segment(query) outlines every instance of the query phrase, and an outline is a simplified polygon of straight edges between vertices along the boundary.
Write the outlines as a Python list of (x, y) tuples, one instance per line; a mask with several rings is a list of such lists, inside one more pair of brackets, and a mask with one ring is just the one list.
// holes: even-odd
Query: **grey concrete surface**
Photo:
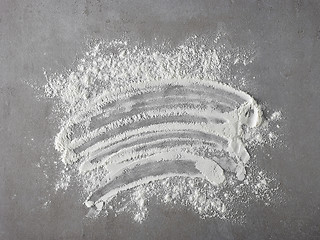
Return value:
[[(0, 181), (0, 239), (6, 240), (25, 239), (215, 239), (320, 239), (320, 110), (320, 1), (302, 1), (214, 0), (128, 1), (96, 0), (77, 1), (63, 0), (0, 0)], [(244, 46), (249, 42), (254, 42), (259, 52), (253, 64), (248, 66), (248, 72), (257, 78), (246, 89), (271, 109), (282, 109), (285, 119), (282, 131), (287, 147), (269, 148), (256, 152), (257, 165), (271, 173), (275, 173), (285, 197), (285, 202), (268, 207), (256, 202), (246, 210), (246, 223), (240, 225), (216, 219), (201, 220), (195, 213), (184, 208), (172, 208), (150, 204), (150, 218), (142, 224), (137, 224), (126, 214), (93, 220), (85, 220), (86, 208), (77, 200), (80, 193), (74, 185), (65, 193), (51, 194), (52, 184), (59, 170), (53, 163), (59, 156), (52, 147), (53, 137), (58, 129), (59, 121), (52, 112), (52, 102), (36, 98), (36, 91), (23, 82), (27, 81), (37, 86), (45, 84), (43, 69), (59, 72), (70, 66), (83, 49), (86, 37), (112, 39), (125, 36), (136, 41), (144, 41), (148, 44), (156, 44), (166, 39), (174, 45), (195, 34), (200, 36), (216, 30), (221, 23), (229, 33), (231, 42), (236, 46)], [(37, 167), (38, 162), (45, 166), (46, 177), (42, 169)], [(48, 199), (52, 200), (46, 209), (42, 203)]]

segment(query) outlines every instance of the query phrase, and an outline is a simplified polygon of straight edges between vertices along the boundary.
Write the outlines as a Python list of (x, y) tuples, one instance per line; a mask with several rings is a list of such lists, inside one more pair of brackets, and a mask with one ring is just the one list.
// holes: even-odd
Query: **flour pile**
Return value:
[(230, 70), (234, 66), (244, 66), (252, 60), (252, 53), (231, 49), (217, 43), (223, 36), (219, 36), (209, 44), (205, 40), (195, 37), (188, 40), (183, 44), (173, 49), (164, 45), (152, 48), (130, 44), (126, 41), (96, 42), (79, 62), (75, 69), (64, 74), (47, 76), (46, 96), (57, 97), (66, 114), (60, 130), (55, 139), (55, 147), (61, 154), (61, 159), (67, 166), (78, 170), (78, 177), (83, 185), (83, 190), (87, 195), (85, 203), (90, 209), (90, 215), (94, 215), (104, 210), (118, 212), (125, 211), (132, 212), (136, 221), (143, 221), (148, 213), (146, 206), (149, 200), (189, 206), (204, 217), (218, 216), (224, 218), (230, 215), (231, 205), (248, 192), (262, 198), (268, 198), (275, 189), (270, 187), (272, 180), (259, 171), (254, 171), (250, 161), (250, 155), (247, 149), (257, 142), (256, 138), (262, 131), (266, 132), (266, 123), (259, 105), (249, 94), (221, 82), (234, 79)]

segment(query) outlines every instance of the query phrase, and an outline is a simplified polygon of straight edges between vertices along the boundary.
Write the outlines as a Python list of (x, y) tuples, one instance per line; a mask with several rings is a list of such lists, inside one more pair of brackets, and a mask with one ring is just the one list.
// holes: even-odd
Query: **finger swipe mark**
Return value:
[[(102, 202), (107, 202), (119, 193), (143, 184), (161, 179), (179, 176), (205, 179), (214, 185), (220, 185), (225, 179), (225, 171), (235, 174), (239, 180), (243, 180), (245, 176), (245, 166), (250, 157), (242, 141), (241, 137), (244, 130), (257, 127), (261, 120), (261, 111), (254, 99), (244, 92), (216, 82), (185, 80), (170, 81), (145, 85), (138, 84), (115, 94), (106, 92), (92, 101), (83, 111), (74, 115), (62, 128), (56, 139), (56, 148), (63, 153), (63, 161), (68, 164), (78, 164), (80, 172), (84, 174), (102, 167), (106, 169), (107, 173), (86, 202), (88, 206), (93, 207)], [(212, 152), (196, 150), (204, 147)]]

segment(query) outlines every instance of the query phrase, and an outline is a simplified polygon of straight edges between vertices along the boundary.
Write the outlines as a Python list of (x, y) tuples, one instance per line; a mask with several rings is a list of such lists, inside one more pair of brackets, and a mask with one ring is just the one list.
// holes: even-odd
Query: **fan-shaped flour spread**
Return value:
[[(258, 132), (262, 121), (262, 112), (256, 101), (247, 93), (223, 83), (224, 78), (229, 77), (228, 72), (230, 65), (245, 65), (251, 56), (241, 55), (237, 52), (219, 50), (199, 43), (200, 39), (194, 38), (172, 50), (152, 49), (141, 46), (133, 46), (124, 41), (100, 42), (91, 48), (78, 63), (77, 68), (67, 74), (50, 76), (46, 87), (47, 95), (59, 97), (67, 115), (55, 140), (56, 149), (61, 152), (61, 159), (68, 166), (77, 168), (85, 190), (88, 194), (84, 204), (94, 212), (120, 205), (123, 211), (136, 202), (135, 219), (139, 221), (145, 218), (147, 196), (157, 196), (163, 202), (177, 202), (193, 206), (202, 214), (212, 215), (226, 212), (225, 201), (229, 193), (244, 185), (250, 185), (249, 180), (258, 185), (258, 180), (252, 180), (252, 173), (247, 174), (250, 157), (247, 148), (249, 138)], [(260, 173), (259, 183), (267, 189), (268, 182)]]

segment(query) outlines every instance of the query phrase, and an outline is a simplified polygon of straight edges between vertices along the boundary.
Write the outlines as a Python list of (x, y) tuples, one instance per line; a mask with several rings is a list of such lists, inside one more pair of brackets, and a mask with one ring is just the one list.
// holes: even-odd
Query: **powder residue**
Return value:
[[(227, 48), (218, 43), (222, 35), (211, 41), (193, 37), (178, 47), (170, 48), (164, 45), (151, 48), (140, 45), (134, 45), (123, 40), (116, 40), (109, 42), (100, 41), (94, 44), (74, 68), (67, 73), (47, 75), (48, 82), (45, 88), (47, 96), (58, 98), (60, 105), (66, 113), (55, 141), (55, 147), (61, 154), (61, 160), (69, 167), (78, 169), (78, 179), (83, 183), (83, 190), (87, 195), (85, 205), (90, 208), (89, 215), (96, 216), (100, 211), (133, 212), (133, 219), (141, 223), (147, 216), (147, 204), (149, 200), (156, 198), (155, 202), (166, 204), (179, 204), (188, 206), (203, 217), (217, 216), (223, 218), (229, 217), (233, 205), (243, 196), (249, 193), (268, 203), (274, 189), (273, 180), (265, 176), (263, 172), (250, 169), (250, 154), (247, 150), (258, 143), (264, 143), (267, 136), (270, 142), (277, 140), (277, 134), (268, 130), (269, 121), (278, 121), (282, 114), (276, 111), (268, 120), (264, 119), (261, 108), (249, 94), (235, 87), (230, 69), (236, 67), (241, 68), (253, 60), (253, 53)], [(66, 184), (60, 182), (56, 185), (66, 189), (71, 177), (67, 177)]]

